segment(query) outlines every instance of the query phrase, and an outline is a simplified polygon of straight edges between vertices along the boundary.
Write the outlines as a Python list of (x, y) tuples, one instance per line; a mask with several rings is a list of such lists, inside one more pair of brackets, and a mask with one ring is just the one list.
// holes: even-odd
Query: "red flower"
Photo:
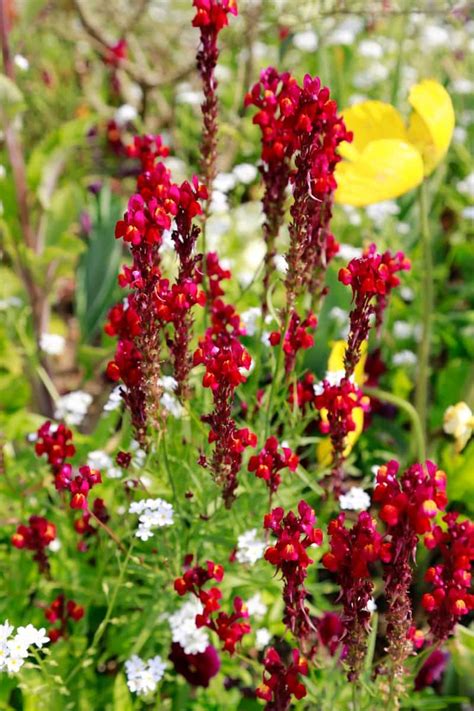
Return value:
[(49, 629), (48, 634), (52, 643), (57, 642), (61, 637), (65, 638), (67, 635), (67, 626), (68, 620), (75, 622), (79, 621), (84, 615), (84, 608), (73, 600), (66, 600), (64, 595), (60, 594), (44, 612), (46, 618), (50, 623), (54, 624), (59, 621), (59, 627)]
[(291, 511), (285, 515), (283, 508), (277, 507), (264, 517), (264, 528), (273, 532), (277, 539), (275, 544), (267, 548), (264, 555), (265, 559), (281, 571), (284, 582), (283, 598), (285, 603), (284, 621), (294, 635), (301, 639), (307, 636), (312, 626), (309, 617), (309, 612), (304, 603), (307, 593), (304, 585), (304, 581), (307, 575), (307, 567), (313, 562), (309, 557), (306, 551), (313, 544), (320, 545), (322, 541), (322, 531), (315, 527), (316, 519), (314, 511), (303, 499), (298, 505), (298, 516)]
[(29, 519), (29, 525), (22, 524), (18, 526), (16, 533), (12, 535), (11, 542), (15, 547), (21, 549), (25, 548), (35, 552), (33, 558), (38, 564), (40, 572), (49, 572), (49, 564), (45, 548), (56, 538), (56, 526), (45, 518), (37, 516), (31, 516)]
[(176, 672), (181, 675), (193, 686), (201, 686), (207, 688), (212, 678), (219, 672), (221, 664), (217, 651), (212, 645), (208, 645), (204, 652), (192, 654), (186, 654), (181, 646), (177, 643), (173, 643), (171, 647), (171, 652), (169, 658), (173, 664)]
[(261, 699), (267, 701), (265, 708), (268, 711), (286, 711), (290, 706), (293, 695), (297, 701), (306, 696), (306, 689), (299, 677), (308, 675), (308, 666), (306, 660), (302, 657), (297, 649), (292, 651), (292, 662), (286, 665), (282, 661), (280, 656), (274, 648), (270, 647), (266, 652), (264, 660), (264, 670), (262, 682), (256, 689), (256, 696)]
[(279, 452), (279, 444), (276, 437), (272, 436), (267, 439), (264, 447), (259, 454), (250, 457), (248, 465), (248, 470), (255, 473), (257, 477), (263, 479), (271, 492), (276, 492), (281, 482), (281, 476), (279, 473), (282, 469), (287, 468), (293, 472), (296, 470), (299, 461), (298, 456), (294, 454), (290, 448), (283, 446)]

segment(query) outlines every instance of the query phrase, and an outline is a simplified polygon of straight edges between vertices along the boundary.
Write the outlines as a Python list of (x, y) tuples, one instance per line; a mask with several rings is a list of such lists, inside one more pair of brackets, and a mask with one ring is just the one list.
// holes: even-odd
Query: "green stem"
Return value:
[(434, 294), (432, 244), (429, 226), (427, 186), (426, 181), (422, 181), (419, 191), (420, 231), (423, 267), (423, 277), (421, 295), (422, 327), (422, 334), (418, 351), (418, 371), (415, 395), (415, 405), (420, 421), (425, 442), (427, 434), (427, 418), (429, 375), (429, 367)]
[(409, 417), (411, 424), (412, 432), (416, 442), (417, 460), (420, 462), (424, 462), (426, 458), (426, 447), (424, 433), (419, 415), (416, 409), (407, 401), (391, 393), (386, 392), (377, 388), (364, 388), (365, 394), (396, 406), (403, 411)]
[(281, 332), (281, 339), (278, 347), (270, 390), (266, 415), (265, 426), (265, 440), (268, 438), (271, 421), (274, 395), (277, 388), (279, 386), (281, 366), (283, 354), (283, 347), (286, 334), (289, 326), (290, 316), (290, 310), (288, 310), (283, 328)]

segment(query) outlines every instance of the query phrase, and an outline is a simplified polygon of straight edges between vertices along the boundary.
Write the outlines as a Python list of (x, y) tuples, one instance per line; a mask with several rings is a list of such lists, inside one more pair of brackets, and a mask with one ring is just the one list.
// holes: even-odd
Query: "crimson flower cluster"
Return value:
[(205, 186), (210, 192), (216, 173), (218, 114), (217, 81), (215, 74), (219, 53), (217, 42), (219, 32), (228, 24), (229, 15), (238, 15), (237, 4), (235, 0), (193, 0), (193, 6), (197, 9), (192, 25), (200, 29), (200, 45), (197, 55), (197, 67), (201, 77), (204, 97), (201, 107), (203, 122), (203, 129), (201, 147), (201, 170)]
[(61, 423), (56, 429), (49, 420), (39, 428), (37, 433), (38, 439), (35, 446), (35, 450), (38, 456), (46, 455), (54, 476), (55, 487), (59, 491), (69, 491), (71, 495), (70, 504), (72, 509), (88, 510), (88, 495), (91, 489), (102, 481), (100, 472), (87, 466), (80, 467), (77, 473), (74, 473), (72, 466), (66, 459), (74, 455), (76, 449), (72, 443), (72, 432)]
[(469, 592), (471, 584), (471, 565), (474, 558), (474, 523), (468, 520), (459, 521), (459, 514), (455, 512), (450, 512), (443, 517), (445, 529), (438, 525), (433, 528), (432, 532), (425, 537), (425, 545), (431, 549), (435, 548), (441, 555), (441, 562), (427, 569), (424, 579), (431, 584), (431, 591), (422, 597), (422, 604), (427, 612), (431, 631), (434, 639), (441, 641), (447, 638), (452, 631), (459, 618), (474, 609), (474, 595)]
[(364, 660), (367, 646), (367, 636), (370, 620), (370, 613), (367, 606), (372, 597), (373, 584), (370, 578), (369, 565), (378, 560), (388, 562), (391, 556), (390, 544), (383, 542), (381, 534), (377, 532), (375, 521), (368, 512), (361, 512), (356, 523), (350, 528), (345, 527), (345, 515), (341, 514), (328, 524), (328, 533), (330, 540), (330, 551), (323, 556), (322, 563), (330, 571), (336, 575), (340, 590), (340, 597), (343, 607), (342, 621), (345, 628), (344, 642), (348, 645), (347, 660), (349, 668), (349, 679), (353, 681), (358, 677)]
[(73, 600), (66, 600), (64, 595), (60, 594), (44, 612), (46, 619), (52, 624), (60, 623), (57, 627), (51, 627), (48, 631), (48, 635), (52, 643), (57, 642), (61, 637), (64, 638), (67, 636), (67, 624), (69, 620), (76, 622), (80, 620), (84, 615), (84, 608)]
[(300, 640), (307, 637), (312, 627), (308, 608), (304, 605), (307, 594), (304, 584), (307, 574), (307, 568), (312, 562), (307, 553), (307, 548), (314, 544), (320, 545), (322, 541), (322, 531), (315, 527), (316, 519), (314, 511), (303, 499), (298, 505), (298, 515), (291, 511), (285, 515), (284, 509), (280, 507), (274, 509), (264, 517), (264, 528), (273, 532), (277, 539), (275, 544), (267, 548), (264, 555), (265, 559), (280, 571), (284, 580), (283, 598), (285, 603), (284, 622), (295, 636)]
[(110, 517), (106, 506), (102, 498), (96, 498), (93, 502), (91, 509), (83, 511), (81, 516), (74, 522), (74, 526), (75, 530), (82, 538), (77, 545), (78, 551), (82, 553), (88, 550), (88, 546), (86, 540), (98, 534), (99, 528), (91, 524), (91, 519), (99, 522), (105, 524), (107, 523)]
[[(247, 428), (238, 429), (232, 415), (232, 408), (235, 390), (238, 385), (246, 381), (246, 373), (251, 365), (251, 357), (238, 338), (244, 334), (239, 316), (232, 305), (224, 303), (220, 297), (222, 293), (221, 281), (229, 277), (231, 272), (222, 269), (214, 253), (207, 255), (207, 273), (209, 277), (210, 290), (208, 294), (211, 325), (200, 340), (193, 359), (194, 365), (204, 364), (205, 370), (202, 382), (204, 387), (210, 388), (213, 396), (214, 410), (201, 418), (210, 425), (209, 442), (216, 443), (210, 465), (215, 481), (223, 490), (223, 496), (226, 506), (230, 507), (235, 498), (235, 491), (238, 485), (237, 476), (242, 464), (242, 454), (246, 447), (256, 445), (258, 438)], [(200, 461), (203, 466), (209, 465), (203, 456)]]
[(419, 536), (428, 535), (428, 540), (433, 540), (431, 536), (435, 516), (446, 507), (446, 474), (430, 461), (420, 464), (414, 464), (398, 477), (399, 463), (393, 460), (379, 468), (372, 500), (381, 506), (379, 515), (386, 525), (386, 532), (390, 535), (392, 556), (390, 561), (384, 568), (385, 591), (388, 605), (387, 624), (388, 651), (393, 663), (393, 676), (396, 681), (402, 679), (404, 661), (412, 648), (408, 635), (412, 620), (412, 612), (409, 591), (412, 580), (412, 570), (411, 563), (415, 557)]
[(392, 256), (390, 252), (378, 253), (375, 244), (371, 244), (364, 252), (362, 257), (351, 260), (346, 268), (340, 269), (338, 278), (343, 284), (351, 286), (354, 306), (350, 314), (350, 329), (344, 361), (346, 376), (350, 377), (360, 359), (362, 343), (367, 340), (370, 328), (370, 320), (373, 315), (377, 328), (382, 324), (384, 312), (387, 306), (389, 296), (393, 288), (399, 285), (400, 281), (397, 272), (410, 269), (410, 262), (401, 251)]
[[(235, 651), (236, 646), (241, 640), (243, 636), (251, 631), (250, 625), (246, 622), (248, 614), (244, 603), (240, 597), (235, 597), (233, 601), (233, 612), (229, 614), (219, 609), (222, 594), (219, 588), (213, 587), (207, 590), (202, 589), (204, 585), (211, 580), (218, 582), (222, 581), (224, 573), (223, 567), (211, 561), (206, 561), (206, 567), (196, 565), (187, 569), (182, 577), (175, 579), (174, 586), (177, 593), (182, 596), (188, 593), (195, 595), (203, 605), (203, 611), (196, 615), (195, 622), (198, 628), (205, 627), (215, 632), (223, 644), (223, 649), (232, 655)], [(186, 561), (190, 565), (192, 557)]]
[[(263, 293), (266, 298), (274, 268), (274, 259), (276, 255), (276, 242), (284, 217), (285, 192), (288, 186), (291, 172), (291, 159), (296, 148), (294, 133), (286, 121), (286, 114), (297, 101), (300, 90), (296, 81), (289, 73), (279, 73), (273, 66), (261, 71), (260, 79), (245, 96), (245, 106), (252, 105), (259, 109), (253, 119), (253, 123), (259, 126), (262, 134), (262, 162), (260, 169), (264, 184), (263, 209), (265, 217), (263, 231), (266, 244), (265, 267), (263, 279)], [(267, 310), (267, 301), (264, 297), (262, 309), (265, 316)]]
[[(284, 336), (282, 349), (285, 355), (285, 371), (288, 375), (293, 371), (297, 354), (301, 350), (305, 350), (311, 348), (314, 344), (314, 336), (310, 331), (317, 327), (317, 317), (310, 311), (307, 316), (303, 321), (295, 310), (290, 315), (288, 328)], [(281, 334), (276, 331), (270, 334), (269, 339), (271, 345), (275, 346), (279, 344), (281, 340)]]
[[(166, 337), (178, 386), (177, 393), (181, 398), (188, 395), (188, 377), (192, 362), (189, 346), (192, 333), (192, 307), (197, 304), (204, 306), (206, 294), (198, 287), (203, 278), (199, 267), (201, 256), (194, 253), (199, 231), (192, 218), (202, 213), (200, 201), (207, 199), (207, 190), (196, 178), (178, 185), (172, 181), (170, 171), (158, 159), (169, 154), (159, 136), (135, 137), (128, 154), (141, 162), (141, 171), (137, 179), (137, 192), (130, 198), (124, 218), (116, 224), (115, 236), (130, 244), (133, 263), (131, 267), (124, 266), (119, 278), (119, 285), (132, 291), (124, 304), (115, 306), (110, 312), (106, 332), (119, 338), (114, 360), (107, 366), (107, 375), (114, 381), (122, 380), (126, 387), (121, 394), (130, 410), (136, 435), (141, 444), (145, 444), (147, 420), (158, 426), (160, 417), (160, 364), (161, 336), (168, 323), (172, 325), (174, 334)], [(160, 267), (160, 248), (165, 230), (170, 230), (179, 264), (178, 274), (175, 283), (163, 278)]]
[(250, 457), (248, 465), (249, 472), (254, 472), (256, 477), (263, 479), (271, 493), (275, 493), (282, 481), (280, 471), (287, 468), (294, 473), (299, 463), (299, 457), (288, 447), (280, 447), (278, 440), (274, 435), (267, 439), (263, 448), (258, 454)]
[(343, 466), (345, 458), (346, 440), (348, 434), (356, 429), (356, 425), (353, 417), (354, 409), (360, 408), (367, 412), (370, 406), (370, 400), (349, 378), (343, 377), (338, 384), (333, 384), (327, 380), (323, 380), (322, 384), (315, 389), (314, 404), (316, 408), (323, 412), (319, 425), (320, 431), (324, 434), (329, 434), (331, 439), (333, 460), (332, 465), (331, 482), (334, 493), (338, 495), (344, 475)]
[(25, 548), (34, 552), (33, 560), (37, 562), (41, 573), (49, 573), (49, 563), (46, 550), (49, 545), (56, 537), (56, 528), (54, 524), (43, 517), (33, 515), (29, 519), (29, 525), (22, 524), (18, 526), (16, 533), (12, 536), (11, 541), (14, 546), (19, 549)]
[(293, 697), (298, 701), (306, 696), (306, 689), (299, 676), (308, 676), (308, 665), (306, 660), (297, 649), (292, 650), (292, 662), (285, 664), (276, 650), (270, 646), (266, 652), (263, 662), (264, 668), (262, 683), (256, 688), (256, 696), (268, 703), (264, 706), (266, 711), (286, 711), (290, 706)]

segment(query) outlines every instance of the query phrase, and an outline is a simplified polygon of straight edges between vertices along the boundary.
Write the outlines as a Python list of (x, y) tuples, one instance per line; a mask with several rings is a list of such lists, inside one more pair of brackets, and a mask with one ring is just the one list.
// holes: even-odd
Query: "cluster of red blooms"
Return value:
[(266, 711), (286, 711), (290, 706), (293, 695), (297, 701), (306, 696), (306, 689), (299, 677), (308, 675), (308, 665), (306, 659), (302, 657), (297, 649), (292, 650), (292, 661), (286, 665), (276, 650), (270, 646), (266, 652), (263, 662), (264, 668), (262, 683), (256, 688), (256, 696), (268, 703), (264, 706)]
[(352, 141), (352, 134), (346, 130), (343, 120), (337, 113), (337, 105), (330, 97), (329, 89), (321, 86), (320, 79), (305, 75), (297, 101), (286, 107), (287, 114), (286, 119), (294, 134), (299, 149), (295, 159), (296, 169), (292, 178), (294, 202), (291, 208), (290, 247), (287, 255), (288, 269), (286, 281), (288, 308), (292, 310), (296, 296), (305, 288), (317, 297), (323, 294), (322, 286), (328, 263), (338, 250), (338, 246), (329, 228), (332, 211), (333, 194), (337, 186), (334, 176), (335, 168), (340, 159), (336, 151), (341, 141)]
[(21, 549), (25, 548), (34, 552), (33, 560), (37, 561), (40, 572), (44, 573), (48, 573), (49, 569), (49, 564), (46, 552), (46, 549), (49, 545), (56, 537), (56, 526), (45, 518), (37, 516), (31, 516), (29, 519), (29, 525), (22, 524), (18, 526), (16, 533), (11, 538), (12, 543), (16, 548)]
[[(317, 327), (317, 317), (310, 311), (307, 317), (303, 321), (295, 311), (292, 311), (289, 321), (289, 325), (284, 337), (283, 344), (283, 351), (285, 355), (285, 372), (288, 374), (293, 371), (297, 354), (301, 350), (305, 350), (311, 348), (314, 344), (314, 336), (309, 332)], [(275, 346), (279, 344), (281, 340), (281, 334), (276, 331), (270, 334), (269, 339), (271, 345)]]
[(275, 493), (282, 481), (280, 473), (283, 469), (287, 468), (294, 473), (298, 465), (299, 461), (298, 456), (288, 447), (280, 447), (276, 436), (270, 436), (265, 443), (263, 448), (258, 455), (250, 457), (248, 465), (249, 472), (254, 472), (257, 477), (263, 479), (271, 493)]
[(431, 584), (432, 588), (431, 592), (425, 594), (422, 599), (423, 606), (428, 613), (431, 632), (434, 638), (441, 641), (447, 638), (452, 631), (459, 618), (474, 609), (474, 595), (469, 592), (471, 584), (471, 565), (474, 558), (474, 523), (468, 520), (458, 521), (459, 513), (451, 512), (442, 517), (447, 529), (438, 525), (433, 528), (432, 532), (425, 537), (425, 545), (429, 548), (435, 548), (441, 554), (442, 562), (429, 568), (425, 575), (425, 580)]
[(351, 260), (347, 267), (339, 270), (339, 279), (343, 284), (351, 286), (354, 305), (350, 315), (350, 331), (344, 361), (346, 376), (350, 377), (360, 359), (362, 343), (368, 338), (371, 316), (374, 315), (377, 328), (381, 325), (389, 294), (400, 282), (397, 272), (410, 269), (410, 262), (401, 251), (392, 256), (388, 250), (382, 254), (378, 253), (375, 244), (371, 244), (364, 252), (362, 257)]
[(192, 25), (200, 29), (200, 45), (197, 55), (197, 66), (202, 81), (204, 100), (201, 106), (203, 121), (203, 130), (201, 148), (201, 170), (205, 185), (210, 192), (216, 174), (218, 101), (217, 94), (217, 80), (215, 74), (219, 53), (217, 42), (219, 32), (228, 24), (228, 15), (238, 15), (237, 4), (235, 0), (193, 0), (193, 6), (197, 9)]
[[(196, 304), (205, 305), (205, 294), (199, 287), (202, 277), (198, 266), (201, 256), (193, 254), (200, 230), (192, 222), (194, 217), (202, 212), (200, 201), (207, 198), (207, 189), (194, 178), (179, 185), (172, 182), (170, 171), (158, 159), (169, 154), (159, 136), (136, 137), (128, 150), (129, 156), (138, 159), (141, 164), (141, 171), (137, 179), (137, 192), (130, 198), (124, 218), (116, 224), (115, 236), (130, 244), (133, 261), (132, 267), (125, 266), (119, 277), (119, 284), (124, 288), (133, 289), (126, 306), (119, 305), (110, 311), (106, 332), (119, 337), (115, 358), (107, 367), (107, 375), (114, 381), (122, 379), (126, 387), (123, 396), (131, 412), (137, 438), (141, 443), (145, 443), (147, 418), (157, 425), (159, 418), (160, 335), (167, 323), (174, 326), (174, 336), (167, 337), (179, 397), (187, 394), (187, 381), (191, 364), (189, 349), (192, 325), (191, 309)], [(159, 251), (164, 231), (173, 228), (172, 237), (179, 263), (178, 277), (172, 286), (168, 279), (162, 278)]]
[(288, 401), (292, 407), (296, 401), (297, 406), (305, 413), (307, 407), (314, 405), (315, 394), (314, 389), (316, 378), (314, 374), (308, 370), (301, 379), (297, 380), (296, 384), (290, 386)]
[[(260, 168), (265, 188), (262, 204), (265, 217), (263, 231), (266, 244), (265, 267), (263, 279), (263, 293), (266, 297), (274, 269), (274, 260), (276, 253), (276, 241), (283, 221), (285, 195), (289, 182), (291, 170), (291, 159), (296, 147), (292, 129), (287, 124), (285, 118), (287, 107), (291, 108), (298, 97), (299, 88), (295, 79), (288, 73), (279, 73), (273, 66), (261, 71), (260, 79), (245, 97), (245, 106), (253, 105), (259, 109), (252, 122), (260, 127), (262, 135), (262, 164)], [(264, 297), (262, 310), (265, 315), (268, 307)]]
[(370, 621), (370, 613), (367, 606), (372, 597), (373, 584), (370, 578), (369, 565), (378, 560), (389, 562), (391, 557), (390, 544), (383, 542), (381, 534), (377, 532), (375, 521), (368, 512), (361, 512), (356, 523), (350, 528), (345, 527), (345, 515), (341, 514), (328, 524), (328, 534), (330, 538), (330, 551), (323, 556), (322, 563), (330, 571), (336, 574), (338, 583), (341, 589), (340, 596), (343, 606), (343, 614), (342, 621), (346, 629), (344, 641), (348, 648), (347, 659), (349, 667), (349, 679), (354, 681), (358, 676), (365, 657), (367, 643), (366, 639)]
[(85, 552), (88, 548), (86, 540), (91, 537), (98, 534), (98, 527), (92, 526), (90, 522), (92, 518), (103, 523), (107, 523), (110, 517), (104, 501), (100, 498), (96, 498), (93, 502), (91, 509), (83, 512), (82, 516), (75, 521), (74, 524), (75, 531), (84, 538), (77, 545), (79, 552)]
[[(234, 653), (236, 645), (240, 642), (243, 636), (251, 631), (250, 625), (246, 622), (248, 615), (245, 605), (240, 597), (235, 597), (233, 601), (233, 612), (229, 614), (220, 610), (220, 602), (222, 594), (219, 588), (213, 587), (207, 590), (202, 589), (204, 585), (211, 580), (218, 582), (222, 581), (224, 573), (223, 567), (211, 561), (206, 561), (206, 567), (196, 565), (187, 569), (182, 576), (174, 581), (174, 588), (180, 596), (190, 593), (196, 596), (203, 606), (203, 612), (196, 615), (195, 621), (198, 628), (205, 627), (215, 632), (223, 643), (223, 649), (230, 654)], [(185, 557), (185, 566), (191, 566), (193, 555)]]
[(71, 495), (70, 506), (74, 509), (88, 510), (88, 494), (95, 485), (101, 483), (101, 476), (99, 471), (86, 466), (79, 467), (78, 474), (74, 474), (71, 464), (64, 461), (75, 454), (75, 448), (72, 442), (72, 432), (62, 424), (54, 428), (51, 422), (47, 421), (39, 429), (37, 433), (38, 439), (35, 446), (35, 450), (38, 456), (46, 455), (54, 476), (55, 487), (59, 491), (68, 490)]
[(264, 517), (264, 528), (273, 532), (277, 539), (275, 545), (268, 547), (263, 557), (281, 572), (284, 582), (283, 598), (285, 603), (284, 622), (295, 636), (300, 640), (305, 638), (309, 633), (312, 627), (308, 609), (305, 605), (305, 600), (307, 592), (304, 586), (304, 582), (307, 575), (307, 568), (312, 562), (307, 553), (307, 548), (314, 544), (320, 545), (322, 541), (322, 531), (315, 527), (316, 519), (314, 511), (303, 499), (298, 505), (298, 515), (290, 511), (285, 515), (284, 509), (280, 507), (274, 509)]
[[(246, 96), (246, 105), (253, 104), (259, 109), (253, 121), (261, 127), (262, 134), (265, 190), (264, 206), (269, 236), (269, 259), (273, 259), (275, 238), (281, 223), (284, 193), (290, 177), (294, 185), (290, 230), (290, 249), (287, 256), (288, 272), (286, 281), (288, 310), (292, 312), (296, 296), (306, 287), (315, 295), (319, 295), (328, 263), (339, 248), (329, 229), (334, 191), (336, 187), (334, 172), (338, 162), (337, 147), (343, 141), (352, 141), (352, 134), (346, 131), (342, 118), (337, 115), (337, 107), (326, 87), (321, 87), (320, 80), (306, 75), (301, 87), (289, 73), (281, 74), (271, 67), (261, 73), (260, 80)], [(291, 172), (289, 162), (295, 156), (296, 170)]]
[[(245, 371), (251, 367), (251, 357), (238, 338), (244, 334), (239, 316), (232, 305), (225, 304), (220, 297), (222, 293), (221, 281), (230, 277), (230, 272), (221, 268), (216, 254), (208, 254), (206, 263), (209, 280), (209, 302), (211, 325), (200, 340), (193, 359), (194, 365), (204, 364), (205, 368), (202, 384), (211, 389), (215, 408), (210, 414), (202, 416), (202, 420), (210, 425), (209, 442), (216, 443), (210, 465), (216, 483), (223, 488), (223, 496), (226, 506), (230, 507), (235, 498), (235, 491), (237, 487), (237, 476), (242, 464), (242, 453), (247, 446), (256, 446), (257, 438), (248, 428), (238, 429), (232, 416), (235, 388), (246, 380)], [(207, 467), (207, 460), (201, 456), (200, 463)]]
[(65, 638), (67, 634), (67, 626), (68, 620), (76, 622), (80, 620), (84, 615), (84, 608), (73, 600), (66, 600), (64, 595), (60, 594), (44, 612), (46, 619), (52, 624), (59, 622), (59, 626), (48, 629), (48, 635), (52, 643), (57, 642), (61, 637)]
[(345, 458), (346, 440), (348, 434), (356, 429), (356, 425), (352, 415), (356, 408), (361, 408), (366, 412), (370, 406), (370, 399), (362, 393), (360, 389), (345, 376), (338, 384), (331, 384), (328, 380), (324, 380), (314, 395), (314, 404), (317, 409), (324, 411), (325, 416), (321, 418), (319, 425), (320, 431), (324, 434), (329, 434), (331, 439), (333, 460), (332, 465), (331, 482), (335, 495), (339, 493), (342, 480), (344, 475), (343, 466)]
[(414, 464), (398, 478), (399, 464), (393, 460), (379, 468), (372, 500), (381, 506), (380, 517), (385, 522), (387, 533), (391, 538), (391, 560), (384, 569), (385, 591), (388, 605), (387, 626), (388, 652), (392, 660), (394, 677), (400, 678), (403, 674), (403, 663), (410, 651), (410, 643), (408, 633), (412, 620), (412, 612), (409, 591), (412, 580), (412, 569), (411, 564), (415, 556), (419, 536), (428, 534), (428, 540), (432, 540), (431, 535), (434, 524), (434, 517), (447, 505), (446, 488), (446, 474), (433, 463), (428, 460), (424, 465)]

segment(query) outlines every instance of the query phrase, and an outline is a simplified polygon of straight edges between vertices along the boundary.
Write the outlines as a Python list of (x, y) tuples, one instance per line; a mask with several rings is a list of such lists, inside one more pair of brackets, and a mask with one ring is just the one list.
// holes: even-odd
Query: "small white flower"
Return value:
[(18, 54), (14, 56), (14, 62), (17, 68), (21, 70), (22, 71), (27, 71), (29, 68), (29, 62), (27, 58), (22, 55)]
[(416, 354), (409, 350), (405, 349), (393, 355), (392, 361), (395, 366), (412, 366), (417, 364), (417, 358)]
[(380, 59), (383, 55), (383, 48), (379, 42), (374, 40), (366, 39), (360, 42), (358, 47), (358, 51), (360, 55), (366, 58), (376, 59)]
[(104, 406), (104, 412), (109, 412), (114, 411), (119, 408), (123, 401), (121, 393), (122, 389), (125, 390), (124, 386), (117, 386), (112, 390), (106, 403)]
[(345, 510), (362, 511), (367, 510), (370, 506), (371, 500), (369, 495), (362, 489), (358, 487), (351, 487), (347, 493), (340, 496), (339, 498), (339, 502), (341, 509)]
[(400, 209), (396, 202), (391, 200), (387, 200), (367, 206), (366, 211), (367, 215), (374, 223), (377, 227), (381, 228), (388, 217), (399, 214)]
[(5, 664), (6, 668), (9, 673), (16, 673), (20, 670), (24, 663), (25, 658), (20, 656), (16, 657), (10, 655), (6, 660)]
[(360, 211), (356, 208), (352, 206), (348, 205), (342, 205), (342, 208), (347, 217), (350, 224), (358, 227), (361, 223), (361, 216)]
[(226, 213), (229, 209), (227, 195), (221, 191), (213, 188), (211, 196), (210, 210), (212, 214), (221, 213)]
[(66, 343), (66, 339), (62, 336), (58, 334), (43, 333), (40, 338), (40, 347), (42, 351), (49, 355), (53, 356), (57, 356), (61, 355), (64, 351)]
[(70, 425), (80, 425), (84, 419), (87, 413), (89, 407), (92, 402), (92, 396), (84, 391), (78, 390), (69, 393), (59, 398), (56, 404), (55, 418), (59, 420), (63, 420)]
[(254, 336), (257, 332), (259, 324), (261, 319), (262, 313), (260, 307), (252, 307), (242, 313), (240, 317), (243, 325), (246, 331), (246, 335), (250, 336)]
[(258, 620), (263, 618), (267, 611), (267, 605), (263, 601), (261, 594), (258, 592), (248, 599), (246, 603), (248, 614)]
[(231, 173), (218, 173), (213, 183), (213, 189), (219, 191), (223, 193), (227, 193), (235, 187), (237, 180), (235, 175)]
[(423, 28), (421, 34), (421, 38), (427, 49), (436, 49), (448, 46), (449, 44), (449, 34), (446, 28), (433, 24), (426, 24)]
[(286, 274), (286, 273), (288, 269), (288, 265), (286, 259), (284, 255), (279, 254), (274, 256), (273, 262), (276, 270), (281, 274)]
[(135, 654), (132, 658), (126, 661), (124, 666), (127, 679), (127, 684), (131, 692), (141, 695), (145, 695), (156, 690), (157, 684), (163, 677), (166, 666), (159, 655), (152, 658), (146, 662)]
[(412, 338), (419, 342), (421, 335), (421, 329), (420, 324), (411, 324), (407, 322), (403, 321), (395, 321), (393, 327), (393, 334), (396, 339), (400, 339), (402, 340)]
[(465, 128), (461, 126), (456, 126), (454, 129), (453, 133), (453, 137), (455, 142), (460, 144), (464, 144), (467, 139), (467, 132)]
[(465, 208), (464, 208), (461, 213), (462, 217), (468, 220), (474, 220), (474, 206), (470, 206)]
[(54, 553), (59, 551), (61, 548), (61, 541), (57, 538), (55, 538), (48, 546), (48, 550)]
[(137, 110), (132, 106), (128, 104), (124, 104), (116, 110), (114, 117), (115, 122), (119, 127), (123, 127), (127, 124), (132, 122), (136, 120), (138, 115)]
[(404, 287), (401, 287), (399, 292), (403, 300), (407, 302), (412, 302), (415, 296), (414, 292), (412, 288), (407, 286), (402, 286)]
[(302, 31), (295, 34), (292, 39), (294, 46), (301, 51), (306, 52), (314, 52), (317, 48), (319, 43), (317, 34), (312, 30), (305, 30), (307, 31)]
[(186, 654), (195, 654), (204, 652), (209, 644), (209, 638), (208, 634), (204, 628), (197, 628), (195, 621), (196, 615), (202, 613), (203, 607), (200, 601), (193, 597), (187, 600), (176, 612), (169, 616), (168, 621), (171, 630), (173, 642), (180, 644)]
[(153, 677), (154, 681), (157, 683), (161, 680), (164, 674), (166, 668), (166, 664), (158, 654), (156, 656), (148, 660), (148, 668)]
[(178, 383), (174, 377), (165, 375), (158, 379), (158, 384), (162, 387), (164, 391), (171, 393), (171, 392), (175, 392), (178, 386)]
[(266, 546), (266, 542), (257, 538), (257, 529), (251, 529), (238, 536), (236, 558), (238, 562), (253, 565), (260, 559), (262, 558)]
[(9, 638), (12, 633), (14, 629), (13, 625), (10, 624), (8, 620), (5, 621), (5, 622), (0, 625), (0, 644), (3, 644)]
[(246, 185), (252, 183), (256, 179), (258, 172), (257, 168), (253, 164), (247, 163), (242, 163), (235, 166), (232, 172), (238, 182)]
[(405, 235), (409, 234), (411, 228), (409, 224), (405, 222), (397, 222), (396, 226), (396, 230), (398, 234), (405, 236)]
[(457, 188), (459, 192), (465, 195), (474, 200), (474, 172), (469, 173), (463, 180), (457, 183)]
[(353, 259), (361, 258), (363, 250), (360, 248), (355, 247), (351, 245), (345, 244), (341, 244), (339, 251), (336, 256), (341, 259), (346, 261), (350, 261)]
[(178, 399), (168, 392), (164, 392), (160, 399), (160, 403), (167, 412), (177, 419), (181, 418), (185, 413), (185, 409), (181, 404)]
[(159, 498), (155, 499), (148, 498), (138, 502), (132, 502), (129, 508), (129, 513), (139, 514), (139, 524), (135, 535), (143, 541), (146, 541), (153, 536), (153, 529), (168, 526), (174, 524), (174, 513), (173, 506), (169, 503)]
[(256, 631), (256, 640), (255, 645), (257, 650), (262, 650), (268, 645), (270, 641), (272, 636), (268, 629), (264, 628), (261, 628)]
[(474, 82), (465, 78), (458, 78), (452, 82), (452, 87), (455, 93), (463, 95), (469, 95), (473, 93), (474, 89)]
[(377, 610), (377, 606), (375, 602), (375, 600), (373, 597), (369, 599), (365, 608), (365, 610), (371, 613), (375, 612)]
[[(339, 386), (342, 380), (346, 377), (345, 370), (339, 370), (335, 371), (327, 371), (324, 378), (330, 386)], [(352, 383), (353, 380), (352, 375), (349, 379)]]
[(362, 72), (355, 74), (353, 78), (353, 84), (357, 89), (365, 91), (370, 89), (377, 84), (386, 80), (389, 74), (389, 70), (384, 64), (373, 62)]

